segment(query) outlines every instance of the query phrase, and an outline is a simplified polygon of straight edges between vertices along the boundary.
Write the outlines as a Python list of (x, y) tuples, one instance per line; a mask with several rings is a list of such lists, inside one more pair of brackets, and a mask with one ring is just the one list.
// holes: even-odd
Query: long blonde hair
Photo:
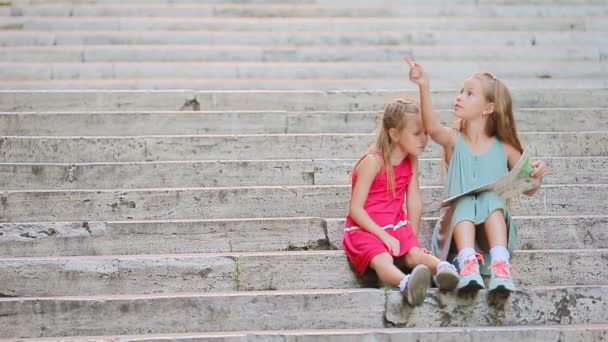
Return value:
[[(488, 117), (485, 129), (487, 135), (496, 137), (503, 142), (509, 144), (515, 148), (521, 153), (523, 153), (523, 147), (518, 135), (516, 126), (516, 122), (514, 118), (512, 100), (511, 94), (505, 83), (488, 72), (477, 72), (472, 77), (480, 81), (485, 99), (486, 101), (494, 104), (494, 111)], [(458, 128), (461, 132), (466, 129), (466, 120), (459, 120), (458, 124)]]
[(386, 103), (382, 117), (379, 124), (378, 133), (376, 144), (372, 147), (372, 151), (381, 153), (384, 161), (384, 168), (386, 172), (388, 191), (395, 195), (395, 186), (394, 171), (390, 159), (391, 152), (394, 147), (393, 142), (388, 131), (393, 128), (400, 132), (406, 127), (406, 118), (415, 115), (419, 115), (420, 109), (417, 101), (407, 98), (398, 98)]

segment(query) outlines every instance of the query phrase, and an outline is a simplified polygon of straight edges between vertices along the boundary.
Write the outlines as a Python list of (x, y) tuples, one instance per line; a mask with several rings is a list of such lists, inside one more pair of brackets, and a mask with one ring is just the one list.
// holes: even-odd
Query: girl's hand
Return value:
[(396, 238), (385, 232), (382, 234), (381, 239), (387, 247), (388, 248), (390, 253), (394, 256), (399, 255), (400, 249), (400, 244), (398, 240)]
[(548, 175), (548, 168), (546, 163), (540, 160), (532, 161), (532, 165), (534, 168), (533, 172), (530, 175), (531, 178), (537, 179), (541, 179)]
[(430, 85), (429, 84), (428, 76), (426, 74), (424, 70), (420, 65), (416, 63), (408, 56), (404, 56), (404, 60), (407, 62), (410, 67), (409, 78), (412, 82), (422, 87)]

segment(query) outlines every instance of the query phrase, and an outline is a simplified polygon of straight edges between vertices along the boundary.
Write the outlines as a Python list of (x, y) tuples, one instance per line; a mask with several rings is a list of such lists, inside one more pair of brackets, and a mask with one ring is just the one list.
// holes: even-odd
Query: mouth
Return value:
[(454, 107), (455, 110), (462, 108), (459, 104), (455, 104)]

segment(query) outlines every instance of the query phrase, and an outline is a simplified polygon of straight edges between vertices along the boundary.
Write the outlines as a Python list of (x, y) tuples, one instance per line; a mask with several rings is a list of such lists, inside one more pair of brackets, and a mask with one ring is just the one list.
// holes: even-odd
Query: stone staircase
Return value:
[[(299, 0), (202, 1), (186, 0), (12, 0), (0, 12), (0, 339), (160, 341), (173, 339), (222, 342), (277, 341), (538, 341), (608, 341), (608, 173), (608, 0), (490, 0), (481, 2), (464, 0)], [(400, 56), (410, 54), (431, 72), (435, 104), (444, 123), (451, 122), (451, 106), (465, 76), (485, 68), (503, 78), (512, 89), (521, 137), (550, 167), (551, 173), (537, 196), (523, 200), (514, 211), (521, 235), (521, 248), (513, 255), (519, 289), (508, 298), (498, 298), (484, 291), (471, 298), (430, 290), (423, 306), (409, 308), (396, 290), (380, 288), (374, 276), (355, 277), (341, 248), (342, 229), (350, 192), (349, 171), (360, 154), (372, 143), (378, 114), (387, 100), (400, 96), (418, 97)], [(441, 196), (438, 146), (430, 143), (421, 160), (421, 180), (426, 207), (421, 241), (428, 247)]]

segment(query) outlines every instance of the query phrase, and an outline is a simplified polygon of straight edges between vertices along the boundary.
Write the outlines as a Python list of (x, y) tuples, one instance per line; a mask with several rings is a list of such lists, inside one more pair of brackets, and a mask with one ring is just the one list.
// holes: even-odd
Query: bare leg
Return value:
[(462, 221), (457, 224), (454, 229), (453, 238), (457, 251), (460, 251), (465, 248), (474, 248), (475, 244), (475, 226), (473, 222), (469, 221)]
[(432, 255), (424, 253), (420, 248), (415, 247), (411, 249), (405, 256), (405, 265), (409, 268), (413, 268), (418, 265), (422, 264), (426, 266), (431, 270), (432, 274), (436, 274), (437, 270), (437, 265), (441, 262), (438, 258)]
[(504, 214), (502, 210), (496, 210), (490, 214), (486, 220), (483, 225), (488, 243), (490, 248), (497, 246), (507, 247), (507, 229)]
[(400, 282), (406, 275), (394, 265), (393, 257), (388, 253), (382, 253), (372, 258), (370, 263), (370, 267), (375, 270), (377, 274), (381, 281), (385, 283), (394, 287), (399, 287)]

